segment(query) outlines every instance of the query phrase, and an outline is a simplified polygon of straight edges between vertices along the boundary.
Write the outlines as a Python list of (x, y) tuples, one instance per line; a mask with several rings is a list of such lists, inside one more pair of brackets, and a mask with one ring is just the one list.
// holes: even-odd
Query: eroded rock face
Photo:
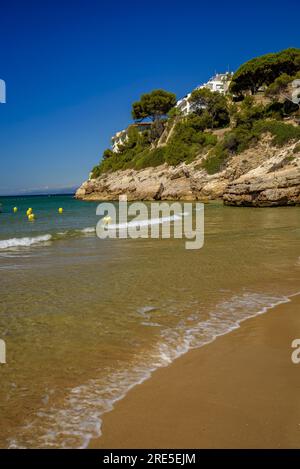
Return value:
[(285, 205), (293, 205), (300, 204), (300, 157), (299, 153), (293, 153), (294, 145), (279, 152), (264, 163), (233, 181), (226, 188), (223, 195), (225, 205), (252, 206), (267, 207)]
[(195, 161), (189, 165), (181, 164), (176, 167), (171, 167), (164, 165), (154, 168), (148, 168), (139, 171), (131, 170), (119, 171), (101, 176), (99, 178), (84, 182), (80, 188), (76, 191), (76, 198), (87, 200), (118, 200), (119, 196), (126, 194), (129, 200), (197, 200), (203, 198), (215, 198), (221, 196), (224, 188), (228, 182), (224, 180), (220, 186), (221, 175), (208, 176), (204, 170), (196, 169), (197, 165)]
[(76, 198), (87, 200), (118, 200), (120, 195), (126, 195), (129, 200), (204, 200), (223, 198), (225, 205), (250, 206), (268, 206), (300, 204), (300, 154), (295, 151), (296, 143), (280, 149), (272, 147), (269, 142), (261, 142), (257, 146), (231, 158), (221, 172), (209, 176), (202, 167), (202, 162), (206, 155), (200, 157), (188, 165), (182, 163), (175, 167), (164, 165), (154, 168), (148, 168), (138, 171), (130, 169), (102, 175), (96, 179), (92, 179), (83, 183), (76, 193)]

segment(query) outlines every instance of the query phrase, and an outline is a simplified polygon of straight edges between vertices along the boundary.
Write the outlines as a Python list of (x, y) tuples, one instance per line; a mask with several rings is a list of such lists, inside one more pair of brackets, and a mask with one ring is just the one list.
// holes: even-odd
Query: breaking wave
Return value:
[(35, 244), (38, 244), (47, 242), (51, 240), (53, 235), (47, 234), (43, 235), (34, 237), (12, 238), (4, 240), (0, 240), (0, 250), (2, 250), (19, 247), (29, 247)]
[(41, 245), (48, 242), (62, 239), (67, 238), (78, 237), (92, 234), (96, 231), (94, 227), (87, 227), (83, 229), (66, 230), (67, 231), (50, 234), (40, 235), (31, 237), (13, 238), (5, 239), (0, 241), (0, 251), (19, 248), (27, 248), (36, 245)]

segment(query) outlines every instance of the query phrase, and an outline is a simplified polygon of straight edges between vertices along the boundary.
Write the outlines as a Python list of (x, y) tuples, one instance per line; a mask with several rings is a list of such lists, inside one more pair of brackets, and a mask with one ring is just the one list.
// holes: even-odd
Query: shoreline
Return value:
[(291, 344), (293, 339), (300, 337), (300, 316), (296, 316), (300, 308), (300, 294), (290, 297), (290, 301), (276, 306), (265, 314), (259, 314), (244, 321), (240, 327), (197, 349), (190, 350), (167, 367), (156, 370), (149, 379), (131, 389), (125, 397), (114, 405), (114, 409), (103, 416), (102, 436), (90, 441), (89, 448), (232, 448), (290, 448), (299, 447), (300, 427), (300, 405), (298, 405), (300, 388), (300, 367), (292, 363), (291, 358), (292, 351)]

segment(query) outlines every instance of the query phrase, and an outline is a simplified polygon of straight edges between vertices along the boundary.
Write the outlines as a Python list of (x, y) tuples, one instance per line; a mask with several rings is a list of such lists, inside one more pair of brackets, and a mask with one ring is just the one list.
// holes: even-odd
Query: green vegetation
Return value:
[(273, 145), (282, 146), (294, 140), (300, 139), (300, 127), (296, 127), (290, 124), (286, 124), (283, 122), (273, 120), (267, 121), (262, 120), (255, 123), (253, 127), (253, 132), (258, 136), (266, 133), (270, 133), (273, 137), (272, 142)]
[(92, 170), (92, 177), (97, 177), (101, 174), (111, 171), (130, 168), (139, 169), (151, 166), (154, 167), (162, 164), (166, 162), (170, 165), (176, 165), (182, 161), (189, 162), (193, 160), (204, 148), (208, 148), (214, 146), (218, 138), (209, 132), (204, 132), (198, 128), (198, 116), (192, 116), (183, 122), (178, 122), (175, 127), (173, 134), (168, 144), (164, 146), (154, 147), (151, 143), (151, 138), (146, 130), (142, 134), (134, 128), (129, 129), (128, 135), (128, 139), (120, 149), (118, 153), (110, 152), (105, 151), (105, 155), (109, 155), (97, 166)]
[(253, 94), (255, 94), (261, 86), (268, 86), (276, 80), (281, 74), (293, 75), (299, 71), (300, 67), (300, 49), (294, 48), (290, 48), (277, 53), (268, 54), (252, 59), (241, 66), (234, 75), (230, 87), (230, 91), (234, 94), (242, 94), (249, 91)]
[(176, 104), (176, 95), (170, 92), (160, 89), (156, 90), (151, 91), (153, 92), (143, 94), (138, 102), (133, 103), (132, 108), (132, 116), (134, 120), (140, 122), (147, 118), (151, 120), (153, 123), (151, 127), (151, 141), (154, 141), (160, 137), (164, 130), (163, 119)]
[(136, 127), (130, 126), (127, 133), (128, 137), (122, 146), (119, 146), (119, 151), (116, 153), (110, 150), (105, 150), (102, 162), (92, 170), (92, 177), (94, 178), (106, 172), (135, 167), (135, 163), (139, 157), (143, 157), (149, 150), (151, 142), (150, 131), (139, 132)]
[(165, 147), (161, 147), (151, 150), (147, 150), (141, 153), (138, 158), (134, 161), (134, 165), (135, 169), (142, 169), (148, 167), (155, 167), (160, 165), (164, 163), (165, 161)]
[(203, 166), (209, 174), (213, 174), (223, 169), (224, 164), (230, 156), (240, 153), (248, 148), (259, 140), (261, 136), (270, 133), (272, 136), (272, 144), (278, 146), (282, 146), (292, 141), (300, 139), (300, 127), (295, 127), (294, 125), (274, 120), (261, 119), (261, 120), (254, 121), (252, 125), (247, 127), (241, 126), (235, 128), (225, 134), (223, 140), (220, 142), (212, 149), (203, 163)]
[(280, 93), (286, 90), (287, 86), (291, 82), (293, 78), (289, 75), (285, 73), (283, 73), (283, 74), (279, 76), (267, 87), (266, 91), (266, 95), (269, 96), (275, 96)]
[(225, 127), (229, 124), (230, 120), (226, 97), (220, 93), (214, 92), (205, 88), (197, 89), (192, 92), (190, 100), (193, 107), (194, 113), (202, 117), (204, 124), (203, 128), (220, 128)]
[(288, 85), (295, 79), (300, 79), (300, 72), (298, 72), (293, 75), (292, 76), (285, 73), (282, 74), (275, 79), (274, 82), (269, 85), (266, 90), (265, 94), (268, 96), (272, 97), (284, 92), (288, 91), (287, 90)]
[[(240, 96), (239, 103), (229, 94), (225, 96), (205, 88), (194, 90), (191, 95), (190, 100), (192, 112), (184, 117), (176, 106), (176, 98), (174, 94), (164, 90), (155, 90), (142, 96), (132, 107), (132, 116), (137, 121), (148, 119), (152, 123), (140, 129), (136, 123), (128, 127), (126, 138), (116, 153), (109, 149), (105, 150), (100, 164), (93, 168), (92, 178), (107, 172), (130, 168), (139, 169), (158, 166), (164, 163), (176, 165), (182, 162), (188, 163), (200, 155), (207, 155), (201, 166), (210, 174), (220, 171), (228, 159), (256, 144), (263, 135), (268, 134), (272, 136), (272, 144), (280, 146), (300, 138), (300, 127), (282, 121), (288, 115), (292, 117), (299, 115), (299, 107), (284, 97), (290, 92), (290, 84), (293, 79), (300, 77), (300, 49), (288, 49), (276, 54), (269, 54), (253, 59), (241, 66), (233, 76), (230, 92)], [(254, 95), (261, 86), (265, 86), (265, 92), (258, 97)]]
[(199, 126), (200, 119), (196, 116), (192, 116), (187, 118), (181, 122), (177, 123), (172, 137), (165, 148), (165, 161), (170, 165), (176, 165), (184, 161), (188, 163), (194, 159), (196, 155), (201, 153), (203, 149), (215, 145), (217, 141), (216, 136), (209, 132), (203, 132), (202, 125)]
[(167, 91), (159, 89), (142, 95), (140, 101), (133, 103), (132, 108), (132, 116), (134, 120), (140, 121), (146, 118), (149, 118), (153, 121), (160, 120), (162, 116), (166, 116), (171, 109), (175, 106), (176, 102), (176, 95)]

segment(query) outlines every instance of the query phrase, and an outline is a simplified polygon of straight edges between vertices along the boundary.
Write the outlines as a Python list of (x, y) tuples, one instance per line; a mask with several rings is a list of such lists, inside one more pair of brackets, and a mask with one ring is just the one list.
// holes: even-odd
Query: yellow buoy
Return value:
[(28, 220), (30, 221), (34, 221), (35, 219), (35, 215), (32, 213), (31, 212), (28, 216)]
[(18, 210), (18, 208), (16, 207), (15, 208), (14, 206), (13, 211), (15, 214)]
[(58, 211), (61, 215), (63, 213), (63, 209), (61, 206), (58, 210)]
[(32, 208), (28, 208), (26, 212), (26, 213), (28, 217), (31, 213), (32, 215)]

